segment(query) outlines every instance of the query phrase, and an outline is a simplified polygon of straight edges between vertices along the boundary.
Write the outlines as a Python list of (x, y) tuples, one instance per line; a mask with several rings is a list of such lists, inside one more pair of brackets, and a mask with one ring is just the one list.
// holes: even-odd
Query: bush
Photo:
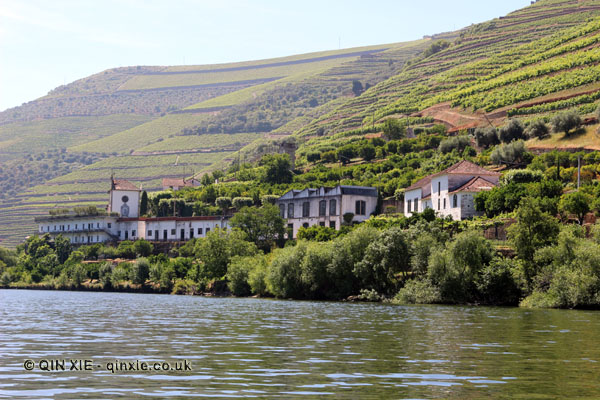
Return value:
[(248, 207), (253, 205), (253, 199), (249, 197), (235, 197), (232, 202), (234, 209), (235, 207), (238, 211), (244, 207)]
[(500, 258), (494, 258), (491, 263), (483, 268), (477, 282), (477, 287), (484, 303), (498, 305), (517, 305), (519, 301), (521, 293), (519, 288), (513, 277), (513, 271), (516, 267), (512, 260)]
[(464, 135), (456, 136), (445, 139), (441, 141), (438, 147), (439, 151), (445, 154), (449, 153), (454, 150), (462, 154), (467, 146), (470, 144), (470, 140), (468, 136)]
[(525, 143), (521, 140), (519, 140), (514, 142), (496, 147), (492, 152), (490, 156), (490, 161), (497, 165), (504, 164), (513, 165), (517, 165), (525, 163), (531, 159), (531, 155), (526, 151)]
[(508, 124), (501, 128), (499, 132), (499, 139), (504, 143), (509, 143), (515, 140), (522, 140), (526, 139), (524, 132), (524, 127), (521, 121), (514, 119), (510, 119)]
[(383, 126), (383, 135), (386, 139), (391, 140), (397, 140), (402, 139), (406, 137), (406, 127), (398, 120), (394, 118), (389, 118), (384, 121)]
[(129, 273), (129, 277), (132, 283), (144, 285), (149, 276), (150, 264), (146, 258), (139, 258), (133, 264), (130, 269)]
[(254, 257), (252, 261), (253, 267), (250, 271), (248, 275), (248, 283), (250, 287), (252, 293), (260, 296), (264, 296), (268, 294), (267, 285), (267, 276), (268, 266), (266, 258), (260, 254)]
[(321, 158), (321, 153), (319, 152), (311, 152), (307, 153), (307, 161), (310, 162), (314, 162), (312, 163), (319, 161)]
[(487, 148), (499, 144), (500, 142), (496, 128), (491, 126), (483, 128), (477, 128), (474, 133), (475, 138), (477, 146), (481, 148)]
[(372, 289), (361, 289), (359, 294), (357, 297), (358, 300), (370, 302), (380, 302), (383, 298), (383, 296), (379, 295), (376, 290)]
[(576, 112), (572, 111), (566, 111), (568, 112), (563, 112), (555, 116), (551, 121), (552, 126), (554, 132), (564, 132), (566, 136), (570, 136), (571, 131), (580, 127), (582, 122), (580, 116)]
[(544, 177), (543, 173), (541, 171), (537, 171), (526, 169), (522, 170), (511, 170), (507, 172), (503, 175), (501, 179), (503, 184), (520, 183), (524, 183), (541, 182)]
[(441, 302), (441, 294), (439, 288), (434, 285), (429, 279), (414, 279), (408, 281), (395, 297), (393, 302), (401, 304), (433, 304)]
[(528, 126), (525, 132), (529, 138), (535, 138), (542, 139), (549, 135), (549, 128), (542, 119), (533, 122)]
[(294, 298), (296, 299), (303, 298), (305, 292), (302, 284), (301, 271), (299, 267), (303, 260), (308, 245), (304, 242), (300, 242), (295, 246), (276, 250), (272, 261), (268, 269), (267, 280), (269, 291), (279, 298)]
[(241, 257), (237, 256), (232, 258), (231, 262), (227, 270), (226, 278), (228, 281), (227, 286), (234, 296), (248, 296), (252, 292), (248, 281), (249, 277), (249, 273), (253, 267), (249, 261), (253, 259), (253, 257)]
[(152, 255), (154, 249), (152, 244), (149, 242), (143, 239), (138, 239), (140, 240), (136, 240), (133, 244), (133, 249), (137, 257), (147, 257), (151, 255)]

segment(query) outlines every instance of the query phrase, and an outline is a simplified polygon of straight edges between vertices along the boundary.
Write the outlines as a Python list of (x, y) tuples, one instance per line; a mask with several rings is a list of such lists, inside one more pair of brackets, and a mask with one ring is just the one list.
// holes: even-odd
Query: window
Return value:
[(75, 237), (75, 241), (77, 244), (78, 240), (78, 237)]
[(194, 238), (194, 230), (192, 229), (190, 229), (189, 233), (190, 239), (193, 238)]
[(337, 215), (337, 201), (334, 199), (333, 199), (329, 201), (329, 214), (332, 215)]
[(108, 223), (107, 225), (110, 230), (111, 227), (111, 223)]
[(446, 209), (446, 198), (444, 198), (443, 201), (443, 208)]
[(408, 200), (407, 203), (407, 213), (411, 213), (412, 200)]
[(441, 202), (440, 198), (438, 198), (438, 202), (437, 206), (438, 212), (441, 208), (440, 207), (440, 200)]
[(456, 194), (454, 195), (453, 196), (453, 208), (457, 208), (458, 206), (458, 199)]
[(97, 228), (100, 228), (100, 224), (99, 221), (97, 224)]
[(136, 230), (132, 230), (131, 236), (134, 237), (136, 236)]
[(414, 212), (418, 212), (418, 199), (414, 199), (413, 202), (414, 200)]
[(99, 236), (96, 236), (96, 241), (99, 242)]
[(279, 204), (280, 216), (280, 217), (285, 218), (285, 205), (283, 204)]
[(358, 215), (365, 215), (366, 213), (366, 202), (361, 200), (357, 200), (355, 204), (355, 214)]
[(203, 233), (203, 228), (197, 228), (197, 233), (198, 235), (202, 235)]
[(171, 229), (171, 235), (175, 235), (176, 233), (176, 229)]
[(206, 229), (206, 233), (207, 235), (210, 231), (210, 229), (208, 226)]
[(303, 203), (302, 216), (305, 217), (309, 217), (310, 213), (310, 202), (305, 202)]
[(441, 182), (438, 182), (438, 195), (441, 191)]
[(67, 225), (67, 230), (70, 230), (70, 225)]
[(121, 237), (121, 231), (118, 231), (118, 232), (117, 236), (120, 237)]
[(309, 224), (307, 223), (303, 223), (303, 227), (305, 228), (309, 228)]
[(294, 218), (294, 205), (293, 203), (289, 203), (288, 206), (288, 219), (290, 218)]
[(324, 221), (320, 221), (319, 224), (321, 227), (325, 227), (325, 222)]
[(147, 232), (148, 237), (151, 237), (153, 233), (153, 231), (152, 230), (148, 230), (148, 234)]
[(336, 224), (335, 221), (330, 221), (329, 225), (331, 229), (332, 228), (334, 229), (336, 228)]
[(321, 200), (319, 203), (319, 216), (325, 216), (326, 214), (326, 208), (327, 204), (325, 200)]

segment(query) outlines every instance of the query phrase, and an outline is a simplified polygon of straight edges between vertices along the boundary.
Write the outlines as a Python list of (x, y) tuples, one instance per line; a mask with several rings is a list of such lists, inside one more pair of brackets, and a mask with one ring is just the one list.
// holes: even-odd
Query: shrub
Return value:
[(544, 177), (544, 175), (541, 171), (537, 171), (526, 169), (522, 170), (510, 170), (503, 175), (501, 179), (503, 184), (520, 183), (524, 183), (541, 182)]
[(465, 135), (456, 136), (445, 139), (440, 142), (438, 149), (441, 152), (445, 154), (450, 152), (455, 149), (458, 153), (462, 153), (465, 149), (470, 143), (469, 137)]
[(500, 142), (496, 128), (491, 126), (482, 128), (482, 127), (476, 129), (474, 133), (475, 138), (477, 146), (483, 148), (487, 148), (499, 144)]
[(149, 277), (150, 264), (146, 258), (139, 258), (133, 264), (130, 269), (129, 273), (129, 277), (133, 284), (139, 284), (143, 285)]
[(249, 197), (235, 197), (232, 202), (234, 208), (238, 210), (242, 209), (243, 207), (247, 207), (252, 206), (253, 202), (253, 199)]
[(412, 279), (407, 282), (394, 298), (393, 302), (401, 304), (433, 304), (441, 302), (441, 294), (439, 288), (434, 285), (429, 279)]
[(522, 140), (526, 139), (524, 132), (524, 127), (521, 121), (514, 119), (510, 119), (508, 124), (501, 128), (499, 132), (499, 139), (504, 143), (509, 143), (515, 140)]
[(357, 297), (358, 300), (370, 302), (380, 302), (383, 298), (383, 296), (379, 295), (376, 290), (372, 289), (361, 289), (359, 294)]
[(227, 285), (232, 294), (236, 296), (247, 296), (252, 292), (248, 281), (249, 277), (249, 273), (253, 267), (249, 262), (253, 257), (243, 257), (237, 256), (232, 258), (231, 262), (227, 270), (226, 278), (228, 282)]
[(260, 296), (264, 296), (268, 294), (267, 285), (267, 276), (268, 266), (266, 258), (261, 254), (259, 254), (254, 257), (252, 261), (253, 267), (249, 272), (248, 277), (248, 283), (250, 287), (252, 293)]
[(522, 140), (518, 140), (507, 144), (496, 147), (492, 152), (490, 156), (490, 161), (497, 165), (504, 164), (513, 165), (518, 164), (522, 164), (529, 160), (531, 156), (526, 149), (525, 144)]
[(303, 298), (305, 292), (303, 288), (301, 276), (301, 268), (297, 267), (301, 265), (308, 245), (304, 242), (299, 242), (296, 246), (275, 250), (273, 258), (268, 270), (267, 281), (269, 291), (278, 297), (285, 298)]
[(570, 136), (571, 131), (580, 127), (582, 122), (580, 116), (576, 112), (572, 111), (567, 111), (559, 114), (554, 117), (551, 122), (554, 132), (564, 132), (566, 136)]
[(488, 304), (503, 305), (517, 305), (519, 301), (521, 293), (519, 288), (513, 277), (512, 270), (516, 268), (513, 262), (508, 259), (498, 258), (494, 258), (491, 263), (483, 268), (477, 282), (477, 287), (482, 297), (483, 302)]
[(307, 153), (307, 161), (310, 162), (314, 162), (312, 163), (319, 161), (321, 158), (321, 153), (319, 152), (311, 152)]
[(138, 239), (140, 240), (136, 240), (133, 244), (133, 249), (137, 257), (147, 257), (151, 255), (152, 255), (154, 249), (152, 244), (149, 242), (143, 239)]
[(106, 262), (102, 263), (99, 269), (99, 280), (103, 287), (104, 288), (110, 288), (112, 285), (112, 271), (113, 267), (111, 263), (109, 262)]
[(542, 119), (533, 122), (529, 125), (525, 131), (526, 135), (530, 138), (535, 138), (542, 139), (549, 135), (549, 128)]

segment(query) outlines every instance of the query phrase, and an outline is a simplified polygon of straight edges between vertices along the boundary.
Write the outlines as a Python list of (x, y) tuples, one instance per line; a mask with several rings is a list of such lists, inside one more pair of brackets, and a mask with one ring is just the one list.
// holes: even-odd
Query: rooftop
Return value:
[(120, 179), (116, 179), (112, 178), (111, 181), (111, 190), (116, 190), (135, 191), (139, 191), (142, 190), (132, 183), (126, 180)]
[(497, 185), (479, 176), (476, 176), (463, 185), (451, 191), (450, 193), (465, 192), (479, 192), (483, 190), (490, 190)]

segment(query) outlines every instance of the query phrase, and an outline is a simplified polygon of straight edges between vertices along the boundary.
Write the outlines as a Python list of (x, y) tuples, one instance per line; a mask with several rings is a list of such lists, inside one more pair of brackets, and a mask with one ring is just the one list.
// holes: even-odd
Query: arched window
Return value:
[(294, 218), (294, 203), (289, 203), (288, 206), (288, 218)]
[(309, 228), (309, 224), (307, 223), (303, 223), (303, 227), (305, 228)]
[(454, 194), (453, 197), (453, 208), (457, 208), (458, 206), (458, 198), (456, 194)]
[(329, 203), (329, 214), (332, 215), (337, 215), (337, 203), (335, 199), (331, 199)]
[(327, 205), (326, 200), (321, 200), (319, 203), (319, 216), (325, 216), (326, 214), (326, 207)]
[(285, 218), (285, 205), (283, 204), (279, 204), (280, 216), (283, 218)]

